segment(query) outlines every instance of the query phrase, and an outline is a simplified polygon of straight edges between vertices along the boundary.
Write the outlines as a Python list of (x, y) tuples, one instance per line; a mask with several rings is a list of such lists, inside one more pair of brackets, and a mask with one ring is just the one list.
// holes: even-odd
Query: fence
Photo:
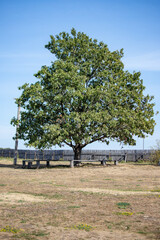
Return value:
[[(137, 161), (141, 159), (149, 160), (151, 155), (153, 152), (153, 150), (84, 150), (83, 149), (81, 158), (84, 159), (93, 159), (93, 157), (97, 156), (100, 160), (102, 159), (107, 155), (110, 159), (113, 156), (117, 155), (117, 158), (121, 155), (127, 154), (127, 161)], [(64, 159), (67, 160), (71, 160), (74, 158), (74, 154), (72, 150), (42, 150), (44, 151), (38, 150), (18, 150), (18, 158), (23, 159), (36, 159), (43, 160), (41, 159), (48, 160), (60, 160)], [(0, 149), (0, 157), (8, 158), (14, 158), (14, 149)]]

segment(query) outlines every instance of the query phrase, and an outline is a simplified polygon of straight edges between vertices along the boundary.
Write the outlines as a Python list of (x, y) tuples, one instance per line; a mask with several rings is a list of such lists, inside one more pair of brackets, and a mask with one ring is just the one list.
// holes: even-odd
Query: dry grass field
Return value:
[(87, 239), (98, 240), (114, 239), (123, 240), (160, 239), (160, 167), (145, 164), (121, 163), (116, 166), (111, 163), (104, 167), (100, 164), (84, 165), (72, 169), (67, 166), (54, 165), (50, 168), (41, 167), (40, 169), (22, 169), (20, 166), (13, 168), (11, 159), (0, 159), (0, 239), (7, 240), (13, 239), (44, 240), (83, 240)]

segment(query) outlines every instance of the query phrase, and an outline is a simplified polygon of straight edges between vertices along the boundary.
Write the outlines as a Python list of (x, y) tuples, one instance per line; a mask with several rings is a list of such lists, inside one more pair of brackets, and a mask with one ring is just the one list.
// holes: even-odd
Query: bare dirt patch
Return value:
[(59, 201), (54, 199), (50, 200), (52, 199), (47, 199), (44, 197), (38, 196), (34, 196), (30, 194), (16, 193), (0, 193), (0, 200), (1, 198), (0, 204), (4, 204), (4, 202), (8, 204), (18, 204), (30, 202), (31, 203), (45, 202), (54, 201)]
[[(12, 166), (12, 160), (0, 159), (0, 230), (0, 239), (42, 239), (46, 240), (55, 239), (75, 240), (90, 239), (131, 239), (135, 240), (146, 239), (160, 239), (160, 168), (155, 166), (142, 164), (119, 164), (117, 167), (111, 164), (105, 167), (97, 164), (93, 165), (86, 165), (72, 169), (66, 167), (54, 166), (50, 168), (30, 169), (23, 169), (19, 166), (15, 170)], [(16, 234), (8, 231), (4, 231), (6, 226), (10, 226), (14, 229), (21, 229)]]
[(128, 191), (112, 190), (105, 189), (91, 188), (68, 188), (69, 191), (78, 191), (92, 193), (106, 194), (117, 195), (158, 195), (160, 194), (159, 192), (143, 191)]

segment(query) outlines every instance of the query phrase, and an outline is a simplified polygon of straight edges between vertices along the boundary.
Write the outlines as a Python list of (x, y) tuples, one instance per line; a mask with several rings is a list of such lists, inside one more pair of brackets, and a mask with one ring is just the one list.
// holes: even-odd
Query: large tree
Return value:
[[(74, 159), (79, 160), (81, 156), (81, 150), (88, 144), (98, 141), (109, 143), (109, 140), (115, 140), (124, 143), (135, 144), (134, 136), (143, 137), (147, 134), (153, 134), (155, 122), (153, 118), (154, 116), (152, 96), (144, 95), (144, 90), (143, 81), (140, 77), (140, 72), (135, 72), (131, 73), (124, 70), (124, 66), (121, 60), (123, 56), (123, 50), (110, 52), (106, 44), (105, 44), (89, 37), (85, 34), (72, 29), (71, 34), (63, 32), (55, 36), (51, 36), (51, 40), (45, 47), (56, 57), (55, 61), (51, 63), (51, 66), (42, 66), (41, 70), (34, 76), (39, 80), (31, 85), (25, 84), (21, 87), (22, 93), (20, 97), (16, 100), (17, 105), (20, 103), (22, 108), (18, 131), (18, 137), (24, 140), (29, 146), (33, 146), (40, 149), (51, 147), (57, 144), (61, 147), (64, 142), (74, 150)], [(14, 117), (11, 123), (16, 126), (17, 122)]]

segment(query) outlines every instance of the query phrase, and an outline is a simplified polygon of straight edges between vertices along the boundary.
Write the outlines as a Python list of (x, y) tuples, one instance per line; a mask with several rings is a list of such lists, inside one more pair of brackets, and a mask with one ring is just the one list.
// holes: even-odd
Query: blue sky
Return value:
[[(1, 34), (0, 43), (0, 107), (1, 111), (0, 126), (0, 147), (7, 147), (14, 148), (14, 142), (12, 139), (15, 133), (15, 128), (10, 125), (11, 118), (17, 114), (17, 109), (13, 99), (21, 95), (17, 87), (27, 82), (31, 83), (37, 80), (32, 76), (44, 65), (50, 65), (50, 61), (54, 61), (54, 57), (44, 46), (50, 39), (49, 35), (55, 35), (62, 31), (70, 31), (73, 26), (78, 31), (82, 31), (91, 37), (97, 39), (106, 43), (111, 51), (124, 48), (124, 57), (122, 60), (125, 65), (125, 69), (131, 72), (135, 71), (139, 71), (146, 87), (145, 93), (155, 96), (154, 102), (156, 102), (155, 111), (160, 109), (160, 0), (137, 0), (133, 1), (129, 0), (80, 0), (33, 0), (22, 1), (14, 0), (0, 0), (0, 30)], [(155, 118), (157, 124), (153, 136), (148, 136), (144, 141), (144, 148), (147, 149), (156, 145), (156, 139), (160, 139), (160, 123), (159, 114)], [(118, 142), (111, 142), (109, 146), (99, 143), (94, 143), (86, 147), (89, 149), (122, 149)], [(143, 149), (143, 139), (137, 139), (137, 145), (133, 147), (129, 146), (125, 146), (126, 149)], [(23, 141), (19, 141), (19, 148), (25, 148)]]

